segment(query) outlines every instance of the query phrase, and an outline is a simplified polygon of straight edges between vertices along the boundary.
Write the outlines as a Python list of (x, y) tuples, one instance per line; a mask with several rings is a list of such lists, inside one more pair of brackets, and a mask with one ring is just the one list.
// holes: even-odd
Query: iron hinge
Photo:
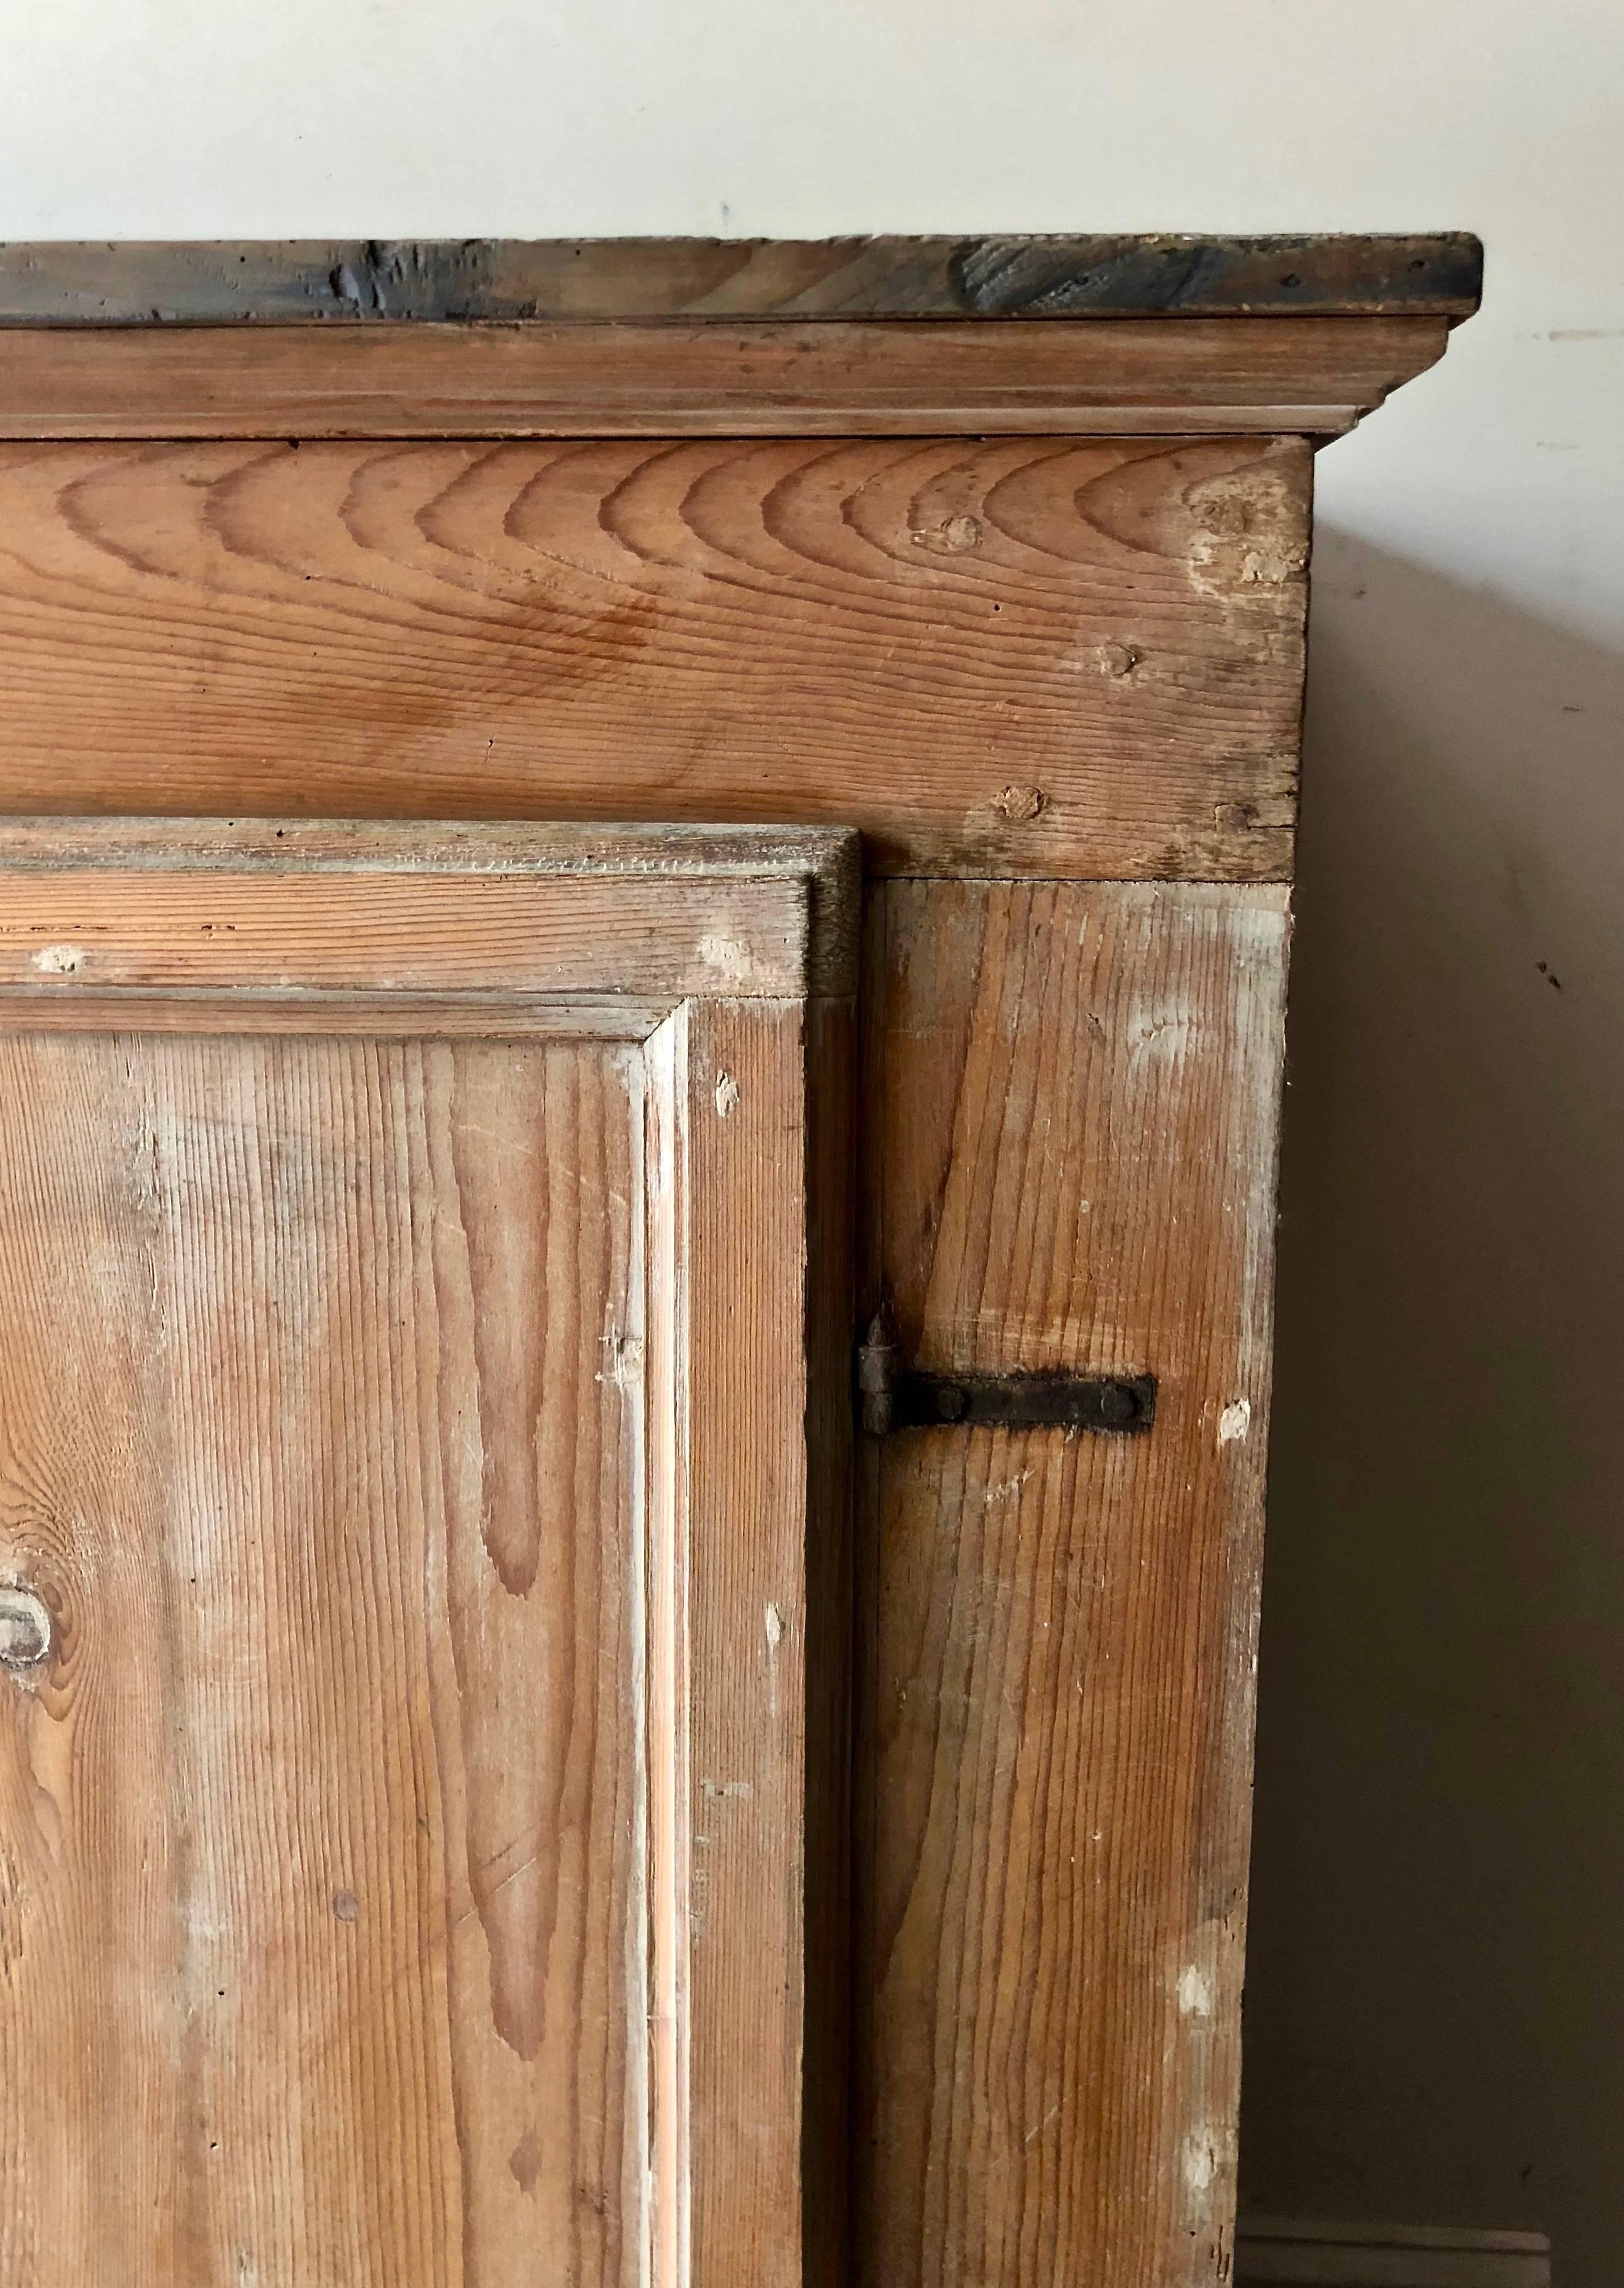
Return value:
[(856, 1353), (856, 1387), (862, 1429), (880, 1437), (896, 1431), (938, 1426), (988, 1426), (1009, 1429), (1061, 1428), (1065, 1431), (1128, 1434), (1149, 1431), (1154, 1420), (1157, 1385), (1150, 1374), (1126, 1377), (1092, 1376), (1058, 1370), (951, 1373), (903, 1365), (894, 1326), (887, 1311), (877, 1313)]

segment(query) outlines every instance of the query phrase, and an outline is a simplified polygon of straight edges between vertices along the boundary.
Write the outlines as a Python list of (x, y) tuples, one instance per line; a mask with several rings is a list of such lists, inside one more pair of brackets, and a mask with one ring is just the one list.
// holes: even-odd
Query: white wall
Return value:
[(0, 236), (527, 234), (1019, 229), (1477, 229), (1490, 249), (1486, 306), (1438, 369), (1324, 458), (1281, 1291), (1282, 1363), (1267, 1619), (1245, 2161), (1254, 2199), (1300, 2210), (1549, 2228), (1565, 2288), (1607, 2288), (1617, 2276), (1624, 2096), (1617, 1937), (1624, 1914), (1624, 1458), (1617, 1434), (1624, 1298), (1624, 35), (1616, 0), (1156, 0), (1109, 11), (1046, 0), (605, 0), (572, 8), (494, 0), (7, 0), (0, 50)]

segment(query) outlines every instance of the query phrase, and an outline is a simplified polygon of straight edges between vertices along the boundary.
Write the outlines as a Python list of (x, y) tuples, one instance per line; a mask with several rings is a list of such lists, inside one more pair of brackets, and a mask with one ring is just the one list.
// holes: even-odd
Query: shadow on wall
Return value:
[(1242, 2147), (1243, 2204), (1275, 2213), (1547, 2229), (1564, 2288), (1609, 2288), (1617, 2276), (1624, 2153), (1624, 659), (1333, 531), (1318, 541), (1284, 1158), (1277, 1390), (1265, 1593)]

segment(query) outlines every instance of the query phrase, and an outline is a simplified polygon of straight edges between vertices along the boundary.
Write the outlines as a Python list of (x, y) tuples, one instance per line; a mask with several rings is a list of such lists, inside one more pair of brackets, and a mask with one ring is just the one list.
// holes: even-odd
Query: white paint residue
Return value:
[(1202, 2197), (1209, 2191), (1217, 2173), (1217, 2156), (1212, 2138), (1205, 2129), (1197, 2129), (1184, 2141), (1183, 2168), (1187, 2186), (1192, 2194)]
[(1197, 1966), (1192, 1964), (1184, 1969), (1178, 1982), (1177, 1997), (1181, 2011), (1187, 2016), (1210, 2017), (1213, 2012), (1214, 2001), (1211, 1982)]
[(60, 943), (42, 949), (31, 957), (32, 965), (40, 973), (47, 975), (73, 975), (80, 968), (84, 957), (82, 949), (73, 944)]
[(753, 1791), (751, 1783), (743, 1781), (720, 1781), (705, 1776), (701, 1782), (702, 1792), (710, 1799), (749, 1799)]
[(602, 1340), (609, 1355), (606, 1370), (594, 1378), (601, 1384), (609, 1384), (625, 1392), (635, 1389), (641, 1380), (645, 1347), (641, 1339), (613, 1327)]
[(1203, 528), (1191, 544), (1189, 561), (1191, 581), (1198, 592), (1225, 600), (1254, 589), (1281, 586), (1301, 575), (1306, 562), (1307, 544), (1297, 505), (1278, 478), (1255, 471), (1226, 475), (1194, 487), (1187, 497), (1191, 514)]
[(712, 973), (719, 984), (744, 989), (752, 986), (760, 975), (760, 965), (749, 945), (737, 938), (707, 934), (700, 939), (698, 952), (700, 959)]
[(1249, 1401), (1242, 1397), (1227, 1405), (1220, 1415), (1218, 1427), (1218, 1442), (1221, 1446), (1233, 1442), (1244, 1440), (1248, 1434), (1252, 1410)]
[(738, 1106), (741, 1092), (738, 1084), (732, 1076), (724, 1070), (719, 1074), (714, 1089), (714, 1100), (718, 1116), (727, 1119)]
[(779, 1713), (778, 1651), (785, 1632), (785, 1625), (781, 1609), (773, 1601), (765, 1605), (764, 1624), (767, 1648), (769, 1715), (776, 1720)]
[(1189, 997), (1173, 993), (1138, 996), (1127, 1012), (1124, 1037), (1134, 1059), (1177, 1064), (1199, 1053), (1208, 1042), (1199, 1009)]
[(207, 1901), (193, 1896), (186, 1902), (183, 1915), (187, 1939), (192, 1946), (201, 1948), (212, 1945), (225, 1936), (226, 1923)]
[(989, 1507), (1007, 1500), (1018, 1498), (1021, 1490), (1034, 1474), (1032, 1468), (1029, 1466), (1006, 1480), (995, 1482), (989, 1487), (984, 1497), (985, 1505)]

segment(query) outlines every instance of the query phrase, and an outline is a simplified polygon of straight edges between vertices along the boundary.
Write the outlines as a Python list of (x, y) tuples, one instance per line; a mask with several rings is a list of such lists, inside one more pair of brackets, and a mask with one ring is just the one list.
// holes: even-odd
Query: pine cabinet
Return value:
[(1313, 449), (1436, 356), (1477, 290), (1475, 242), (1438, 239), (20, 249), (0, 266), (0, 2288), (1219, 2288), (1230, 2263), (1254, 1656), (1269, 1386), (1270, 1254)]

